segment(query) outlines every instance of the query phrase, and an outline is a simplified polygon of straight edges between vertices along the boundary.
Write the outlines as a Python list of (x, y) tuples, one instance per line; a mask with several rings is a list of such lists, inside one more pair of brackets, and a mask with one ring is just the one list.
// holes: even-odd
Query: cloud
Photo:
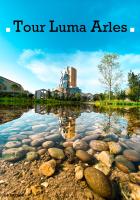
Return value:
[[(28, 49), (23, 51), (18, 60), (18, 63), (29, 70), (41, 81), (47, 84), (47, 88), (56, 88), (59, 84), (60, 77), (61, 75), (61, 71), (68, 66), (72, 66), (76, 68), (78, 72), (78, 85), (82, 90), (84, 92), (90, 92), (94, 93), (101, 92), (103, 91), (103, 87), (101, 85), (99, 81), (99, 72), (97, 67), (100, 62), (101, 59), (106, 52), (100, 51), (89, 52), (77, 51), (76, 52), (67, 54), (67, 53), (52, 54), (39, 49), (31, 50), (33, 49)], [(128, 80), (127, 79), (127, 74), (130, 70), (131, 69), (137, 73), (140, 65), (140, 55), (138, 54), (127, 54), (123, 55), (120, 55), (119, 61), (124, 73), (124, 81)]]

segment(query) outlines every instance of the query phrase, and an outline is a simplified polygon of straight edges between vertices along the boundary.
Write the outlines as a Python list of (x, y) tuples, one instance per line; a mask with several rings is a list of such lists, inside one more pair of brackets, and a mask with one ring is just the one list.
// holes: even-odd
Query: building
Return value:
[(76, 69), (72, 67), (68, 67), (67, 69), (69, 77), (69, 87), (77, 87), (77, 70)]
[(0, 77), (0, 93), (20, 93), (24, 92), (24, 91), (23, 87), (19, 84), (15, 82), (1, 76)]
[(59, 88), (58, 90), (64, 93), (69, 94), (81, 93), (81, 91), (77, 86), (77, 70), (75, 68), (71, 67), (67, 67), (67, 69), (63, 72), (62, 73), (60, 80)]

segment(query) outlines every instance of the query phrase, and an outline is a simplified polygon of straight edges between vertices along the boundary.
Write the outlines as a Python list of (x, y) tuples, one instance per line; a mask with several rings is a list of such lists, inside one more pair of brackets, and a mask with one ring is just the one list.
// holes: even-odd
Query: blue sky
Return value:
[[(124, 72), (124, 81), (126, 81), (127, 73), (131, 69), (137, 73), (140, 72), (140, 0), (129, 0), (125, 1), (117, 0), (70, 0), (72, 1), (61, 0), (0, 0), (0, 75), (18, 82), (22, 84), (24, 88), (33, 92), (37, 89), (44, 88), (53, 88), (57, 87), (59, 83), (60, 73), (67, 65), (76, 67), (78, 70), (78, 86), (85, 92), (94, 92), (102, 91), (103, 89), (98, 80), (99, 74), (97, 68), (97, 66), (105, 52), (111, 52), (120, 54), (120, 60), (121, 68)], [(85, 24), (88, 28), (92, 27), (92, 21), (98, 19), (103, 24), (110, 21), (114, 24), (125, 24), (129, 27), (135, 27), (135, 33), (93, 33), (89, 32), (83, 33), (52, 33), (48, 32), (40, 33), (16, 33), (13, 28), (12, 22), (16, 19), (20, 19), (24, 20), (25, 24), (44, 24), (48, 25), (49, 20), (54, 19), (57, 24)], [(8, 33), (5, 32), (5, 27), (10, 27), (12, 32)]]

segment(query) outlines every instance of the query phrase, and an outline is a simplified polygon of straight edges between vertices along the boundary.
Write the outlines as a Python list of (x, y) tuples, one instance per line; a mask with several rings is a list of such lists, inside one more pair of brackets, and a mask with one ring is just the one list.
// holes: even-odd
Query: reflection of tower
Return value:
[(67, 69), (69, 76), (69, 86), (72, 87), (77, 87), (77, 70), (75, 68), (71, 67), (67, 67)]
[(70, 139), (74, 137), (75, 137), (76, 133), (75, 132), (75, 118), (69, 117), (65, 115), (64, 115), (60, 117), (59, 116), (60, 126), (60, 131), (62, 135), (65, 139)]

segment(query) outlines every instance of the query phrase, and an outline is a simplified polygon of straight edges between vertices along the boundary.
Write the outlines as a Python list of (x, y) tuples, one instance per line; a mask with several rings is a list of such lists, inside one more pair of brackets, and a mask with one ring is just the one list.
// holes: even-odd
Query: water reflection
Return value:
[(12, 105), (14, 106), (10, 105), (11, 106), (7, 105), (0, 105), (0, 124), (1, 124), (14, 120), (12, 119), (16, 119), (20, 117), (21, 117), (21, 116), (24, 112), (28, 112), (30, 108), (31, 109), (33, 107), (29, 106), (18, 106)]

